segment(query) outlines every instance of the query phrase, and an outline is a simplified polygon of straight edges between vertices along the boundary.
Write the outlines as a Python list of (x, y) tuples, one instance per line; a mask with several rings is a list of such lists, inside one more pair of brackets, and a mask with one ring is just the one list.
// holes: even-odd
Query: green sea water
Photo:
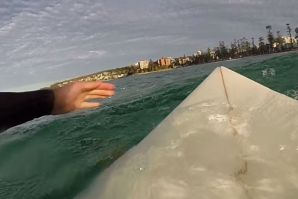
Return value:
[(289, 53), (260, 56), (220, 62), (143, 75), (133, 76), (112, 81), (116, 86), (116, 95), (111, 98), (100, 101), (103, 105), (97, 109), (83, 110), (64, 115), (43, 117), (11, 129), (0, 135), (0, 199), (35, 199), (39, 198), (48, 199), (65, 199), (72, 198), (90, 185), (91, 181), (120, 156), (143, 139), (218, 66), (225, 66), (239, 73), (276, 91), (298, 100), (298, 53)]

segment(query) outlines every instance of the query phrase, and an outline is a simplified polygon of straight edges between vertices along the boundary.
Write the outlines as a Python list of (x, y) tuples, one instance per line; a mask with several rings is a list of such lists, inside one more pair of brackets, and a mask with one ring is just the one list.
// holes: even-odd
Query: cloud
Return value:
[(106, 51), (89, 51), (89, 52), (82, 54), (76, 57), (79, 59), (86, 59), (95, 58), (99, 58), (106, 54)]
[(277, 0), (155, 0), (148, 1), (144, 0), (111, 0), (107, 1), (89, 0), (66, 0), (62, 1), (52, 0), (1, 0), (0, 8), (0, 90), (43, 82), (49, 82), (86, 74), (110, 68), (115, 68), (128, 65), (142, 59), (156, 59), (162, 56), (180, 56), (184, 54), (192, 54), (198, 50), (216, 46), (222, 40), (229, 44), (233, 39), (266, 36), (266, 25), (272, 25), (274, 32), (279, 30), (286, 35), (286, 23), (291, 23), (293, 31), (298, 24), (295, 20), (298, 16), (296, 0), (281, 1)]

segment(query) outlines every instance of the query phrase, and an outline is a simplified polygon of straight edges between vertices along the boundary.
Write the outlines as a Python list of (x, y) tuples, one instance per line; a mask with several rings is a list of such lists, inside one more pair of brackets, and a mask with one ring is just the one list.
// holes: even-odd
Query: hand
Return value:
[(52, 112), (54, 115), (66, 113), (73, 111), (77, 109), (97, 107), (101, 104), (98, 102), (87, 102), (84, 100), (90, 99), (94, 99), (105, 98), (114, 95), (114, 84), (104, 83), (100, 81), (88, 82), (84, 82), (78, 81), (66, 85), (60, 88), (54, 89), (55, 99), (54, 106)]

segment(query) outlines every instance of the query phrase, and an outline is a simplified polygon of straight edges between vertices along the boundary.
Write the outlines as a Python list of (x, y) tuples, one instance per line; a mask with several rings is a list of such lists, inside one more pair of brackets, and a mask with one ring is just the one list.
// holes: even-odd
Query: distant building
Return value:
[(193, 56), (194, 57), (200, 56), (204, 54), (204, 52), (200, 50), (201, 51), (197, 51), (197, 53), (194, 53)]
[(169, 58), (171, 63), (174, 63), (175, 61), (175, 59), (171, 57), (167, 57)]
[(212, 58), (213, 59), (217, 59), (215, 52), (216, 51), (210, 50), (210, 55)]
[(289, 38), (291, 37), (288, 36), (283, 36), (281, 37), (285, 40), (285, 44), (290, 43), (291, 43), (291, 39), (292, 38), (292, 43), (296, 43), (296, 39), (293, 37)]
[(186, 56), (188, 57), (185, 56), (180, 58), (179, 59), (179, 64), (184, 64), (190, 61), (190, 57)]
[(171, 63), (171, 58), (167, 58), (163, 57), (158, 60), (158, 65), (161, 66), (169, 66)]
[(149, 61), (147, 60), (143, 60), (138, 62), (139, 66), (140, 69), (144, 69), (149, 67)]
[(291, 40), (292, 38), (293, 47), (297, 47), (298, 45), (297, 44), (297, 40), (293, 37), (286, 36), (282, 36), (282, 37), (285, 41), (284, 47), (287, 48), (291, 48)]

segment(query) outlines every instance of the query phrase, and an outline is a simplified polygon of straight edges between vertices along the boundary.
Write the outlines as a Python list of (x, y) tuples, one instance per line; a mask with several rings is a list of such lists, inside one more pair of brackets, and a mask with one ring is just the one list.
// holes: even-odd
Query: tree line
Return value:
[[(275, 35), (273, 31), (271, 25), (266, 26), (267, 32), (267, 42), (264, 37), (260, 37), (256, 39), (253, 36), (250, 41), (245, 37), (238, 39), (234, 39), (234, 41), (230, 42), (230, 46), (227, 46), (224, 41), (219, 41), (219, 46), (215, 47), (212, 52), (210, 48), (207, 49), (207, 51), (202, 53), (203, 54), (193, 56), (191, 61), (189, 61), (188, 65), (207, 63), (220, 60), (235, 59), (248, 56), (252, 56), (273, 53), (288, 51), (292, 50), (295, 48), (294, 44), (296, 43), (294, 39), (292, 39), (292, 30), (290, 24), (286, 24), (287, 33), (290, 38), (290, 43), (286, 43), (285, 39), (282, 36), (280, 31), (277, 31)], [(295, 29), (296, 34), (296, 38), (298, 38), (298, 28)]]
[[(121, 68), (113, 69), (122, 73), (127, 73), (127, 75), (163, 70), (171, 68), (180, 67), (184, 67), (192, 65), (196, 65), (201, 64), (224, 60), (241, 58), (243, 57), (260, 55), (274, 53), (289, 51), (295, 48), (294, 44), (296, 43), (292, 37), (292, 30), (290, 24), (286, 24), (286, 28), (288, 35), (291, 39), (290, 38), (290, 43), (286, 43), (285, 39), (282, 36), (280, 31), (273, 32), (271, 24), (263, 28), (267, 31), (267, 38), (261, 37), (248, 39), (244, 37), (240, 39), (235, 39), (228, 45), (223, 41), (219, 41), (219, 46), (213, 48), (213, 51), (209, 48), (205, 51), (200, 54), (188, 56), (190, 58), (186, 61), (182, 61), (187, 57), (185, 55), (178, 58), (174, 58), (175, 61), (169, 66), (159, 66), (157, 62), (150, 59), (148, 68), (141, 69), (132, 65)], [(298, 38), (298, 26), (295, 30), (296, 35), (295, 38)]]

